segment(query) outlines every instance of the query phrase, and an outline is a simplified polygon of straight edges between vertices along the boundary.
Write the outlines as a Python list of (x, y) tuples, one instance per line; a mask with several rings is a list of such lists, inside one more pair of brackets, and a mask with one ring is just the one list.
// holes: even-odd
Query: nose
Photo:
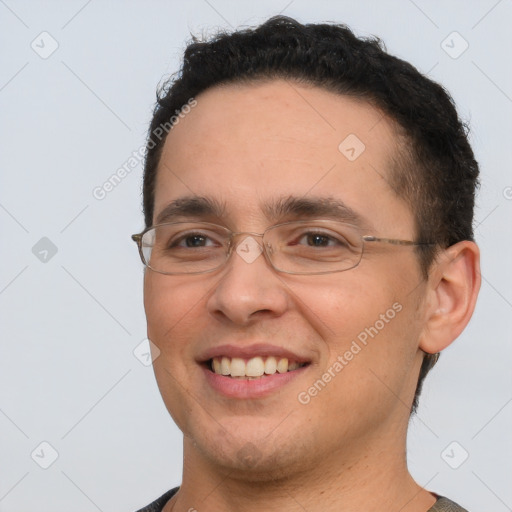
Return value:
[(209, 298), (207, 306), (209, 313), (223, 321), (231, 322), (240, 326), (247, 325), (264, 316), (271, 318), (282, 316), (290, 304), (285, 285), (265, 257), (261, 243), (263, 239), (254, 234), (242, 234), (233, 245), (231, 255), (217, 287)]

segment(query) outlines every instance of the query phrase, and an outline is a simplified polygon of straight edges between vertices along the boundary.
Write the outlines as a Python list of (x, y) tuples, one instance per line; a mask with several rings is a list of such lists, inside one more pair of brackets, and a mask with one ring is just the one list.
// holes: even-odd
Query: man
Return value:
[(144, 182), (145, 232), (134, 236), (145, 264), (144, 299), (156, 378), (167, 409), (184, 434), (183, 482), (143, 511), (192, 511), (271, 510), (417, 512), (465, 509), (419, 486), (408, 473), (405, 450), (408, 421), (417, 404), (422, 381), (442, 350), (455, 340), (471, 318), (479, 287), (479, 252), (472, 235), (473, 204), (479, 169), (452, 101), (445, 91), (408, 64), (385, 53), (378, 41), (357, 39), (347, 27), (326, 24), (306, 25), (278, 16), (255, 29), (223, 34), (207, 42), (194, 42), (186, 49), (182, 71), (161, 93), (150, 128)]

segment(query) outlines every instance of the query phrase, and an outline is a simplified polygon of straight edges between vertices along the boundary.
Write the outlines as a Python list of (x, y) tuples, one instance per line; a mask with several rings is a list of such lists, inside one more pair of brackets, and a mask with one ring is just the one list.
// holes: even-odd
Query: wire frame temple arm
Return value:
[(426, 242), (416, 242), (408, 240), (393, 239), (376, 237), (376, 236), (367, 235), (362, 237), (365, 242), (375, 242), (388, 243), (394, 245), (416, 246), (423, 245), (435, 245), (434, 243)]

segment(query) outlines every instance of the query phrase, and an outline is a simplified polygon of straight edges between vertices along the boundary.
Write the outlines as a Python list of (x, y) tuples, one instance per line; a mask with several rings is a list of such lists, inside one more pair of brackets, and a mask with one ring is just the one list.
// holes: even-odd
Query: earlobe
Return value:
[(456, 339), (467, 325), (473, 313), (481, 282), (478, 246), (472, 241), (462, 241), (451, 246), (441, 253), (434, 264), (429, 277), (429, 286), (426, 310), (425, 327), (420, 338), (419, 348), (425, 352), (433, 354), (442, 351)]

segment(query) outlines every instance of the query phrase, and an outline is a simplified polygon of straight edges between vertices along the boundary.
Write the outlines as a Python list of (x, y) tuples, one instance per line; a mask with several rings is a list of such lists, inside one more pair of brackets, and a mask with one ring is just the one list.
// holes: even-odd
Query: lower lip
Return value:
[(208, 368), (204, 368), (204, 373), (207, 381), (214, 390), (229, 398), (244, 399), (252, 399), (265, 397), (280, 389), (303, 373), (307, 369), (308, 365), (282, 374), (277, 373), (272, 375), (263, 376), (255, 379), (246, 379), (234, 378), (217, 374), (213, 372)]

